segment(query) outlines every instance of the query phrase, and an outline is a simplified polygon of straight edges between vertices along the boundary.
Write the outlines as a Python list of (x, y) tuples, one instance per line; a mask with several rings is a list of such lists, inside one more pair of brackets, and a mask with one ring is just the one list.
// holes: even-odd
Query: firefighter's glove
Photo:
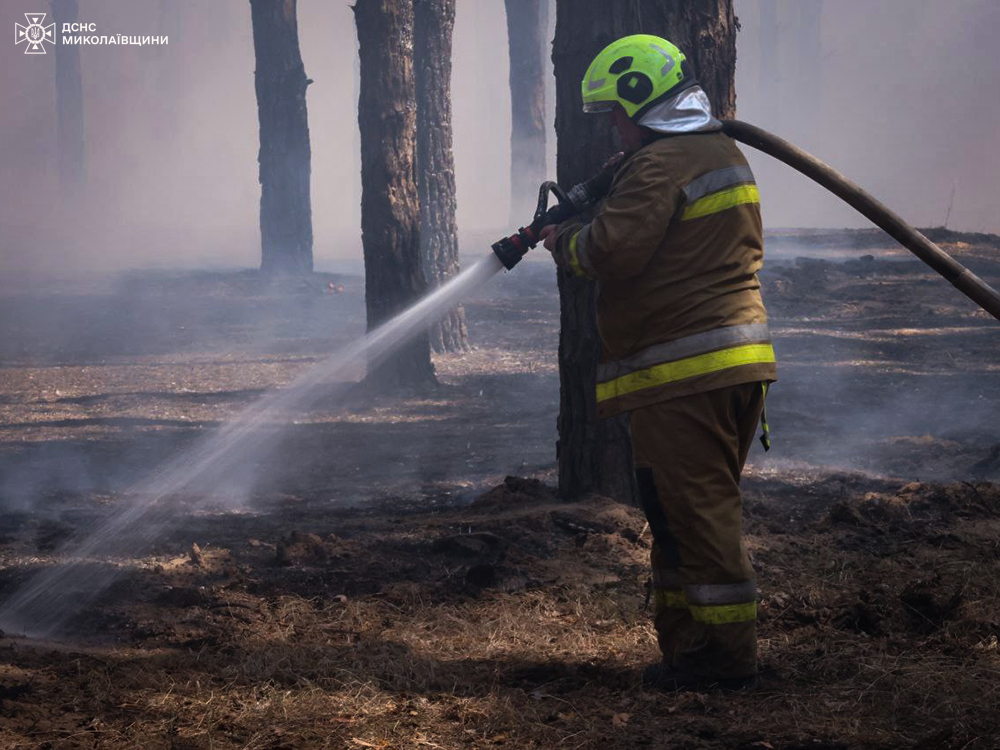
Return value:
[(587, 275), (580, 265), (576, 250), (575, 238), (583, 226), (578, 222), (571, 221), (560, 225), (548, 225), (541, 230), (540, 237), (544, 243), (544, 247), (550, 251), (557, 266), (565, 272), (577, 276), (583, 276)]

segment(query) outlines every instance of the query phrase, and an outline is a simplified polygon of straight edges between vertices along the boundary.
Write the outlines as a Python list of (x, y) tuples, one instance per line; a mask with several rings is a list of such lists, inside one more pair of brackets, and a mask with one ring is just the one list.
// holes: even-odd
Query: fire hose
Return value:
[[(894, 212), (849, 179), (817, 158), (788, 142), (760, 128), (738, 120), (722, 120), (723, 132), (734, 139), (766, 153), (797, 170), (839, 197), (883, 230), (993, 317), (1000, 321), (1000, 293), (910, 225)], [(501, 239), (492, 246), (493, 251), (507, 269), (513, 268), (528, 250), (536, 246), (541, 229), (548, 224), (557, 224), (595, 205), (610, 189), (615, 167), (606, 167), (588, 180), (565, 192), (553, 182), (543, 183), (540, 189), (538, 205), (531, 224), (509, 237)], [(547, 205), (550, 192), (558, 201), (552, 208)]]

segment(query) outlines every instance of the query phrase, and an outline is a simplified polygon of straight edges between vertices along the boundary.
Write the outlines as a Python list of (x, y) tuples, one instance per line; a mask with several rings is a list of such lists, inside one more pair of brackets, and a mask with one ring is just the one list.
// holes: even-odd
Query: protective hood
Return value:
[(721, 129), (721, 123), (713, 117), (709, 100), (700, 86), (694, 85), (654, 106), (639, 119), (638, 124), (659, 133), (670, 134), (714, 131)]

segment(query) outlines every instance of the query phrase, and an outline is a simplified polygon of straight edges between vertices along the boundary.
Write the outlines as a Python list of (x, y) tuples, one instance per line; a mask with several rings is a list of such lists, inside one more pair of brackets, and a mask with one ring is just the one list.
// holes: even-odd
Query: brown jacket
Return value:
[(763, 263), (763, 243), (758, 191), (747, 162), (733, 141), (719, 132), (686, 134), (660, 138), (640, 149), (621, 165), (609, 193), (590, 223), (570, 222), (559, 227), (556, 238), (560, 254), (569, 258), (573, 269), (598, 281), (597, 319), (604, 350), (598, 374), (598, 411), (604, 417), (676, 397), (745, 382), (776, 380), (776, 368), (766, 326), (767, 319), (757, 274)]

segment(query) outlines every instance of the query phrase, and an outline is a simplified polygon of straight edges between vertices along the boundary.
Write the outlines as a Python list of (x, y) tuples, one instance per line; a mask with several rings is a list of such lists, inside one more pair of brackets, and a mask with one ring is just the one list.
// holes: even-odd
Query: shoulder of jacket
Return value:
[(646, 179), (661, 179), (668, 180), (676, 184), (689, 169), (692, 156), (690, 147), (680, 143), (678, 138), (662, 138), (648, 144), (630, 156), (623, 164), (615, 179), (615, 182), (632, 175), (637, 176), (641, 173)]
[(638, 153), (645, 151), (663, 154), (688, 153), (706, 148), (717, 148), (723, 144), (728, 144), (733, 141), (720, 130), (712, 131), (670, 135), (657, 138), (642, 149)]

